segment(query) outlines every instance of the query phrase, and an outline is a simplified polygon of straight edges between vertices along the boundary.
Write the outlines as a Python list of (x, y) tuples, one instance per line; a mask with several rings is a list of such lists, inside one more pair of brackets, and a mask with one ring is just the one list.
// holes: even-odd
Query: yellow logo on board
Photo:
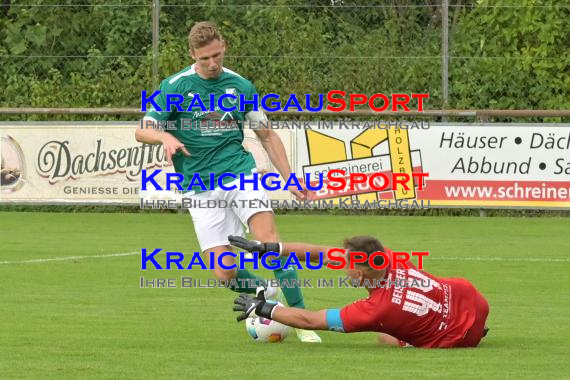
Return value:
[[(384, 143), (388, 144), (392, 173), (406, 173), (411, 177), (406, 184), (411, 190), (406, 190), (400, 185), (394, 192), (395, 200), (416, 198), (415, 181), (411, 174), (413, 170), (408, 130), (387, 126), (387, 128), (374, 128), (365, 130), (350, 141), (350, 154), (352, 159), (356, 159), (373, 157), (373, 149)], [(307, 145), (310, 165), (333, 163), (348, 160), (346, 145), (343, 140), (312, 130), (306, 130)], [(356, 199), (362, 201), (380, 200), (377, 192), (356, 195)], [(352, 197), (348, 196), (334, 199), (335, 201)]]

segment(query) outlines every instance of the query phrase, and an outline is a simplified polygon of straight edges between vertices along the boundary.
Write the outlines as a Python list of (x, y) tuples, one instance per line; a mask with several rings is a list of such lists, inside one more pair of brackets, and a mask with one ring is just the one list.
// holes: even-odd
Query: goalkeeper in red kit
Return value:
[[(234, 302), (234, 311), (241, 311), (238, 321), (245, 319), (252, 313), (297, 328), (317, 330), (328, 330), (347, 333), (358, 332), (380, 332), (380, 342), (393, 345), (432, 348), (476, 347), (487, 332), (486, 321), (489, 311), (489, 306), (486, 300), (469, 281), (459, 278), (440, 278), (418, 269), (410, 262), (406, 262), (407, 268), (395, 268), (392, 264), (393, 254), (376, 239), (367, 235), (344, 240), (344, 252), (364, 252), (370, 257), (374, 252), (384, 252), (390, 260), (384, 270), (373, 269), (368, 262), (354, 264), (354, 269), (345, 269), (355, 285), (365, 287), (369, 293), (368, 297), (341, 308), (332, 308), (316, 311), (285, 307), (265, 300), (263, 289), (259, 288), (256, 296), (242, 294)], [(334, 248), (302, 243), (262, 243), (235, 236), (229, 236), (230, 244), (261, 255), (273, 251), (287, 257), (290, 252), (309, 253), (311, 261), (318, 261), (322, 255)], [(385, 258), (377, 254), (374, 258), (374, 264), (379, 267), (383, 265)], [(389, 285), (380, 287), (366, 286), (382, 282)]]

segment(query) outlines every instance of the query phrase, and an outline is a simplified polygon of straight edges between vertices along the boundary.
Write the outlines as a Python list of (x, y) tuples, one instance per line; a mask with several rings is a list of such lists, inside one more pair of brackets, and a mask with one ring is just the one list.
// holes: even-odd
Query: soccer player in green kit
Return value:
[[(168, 161), (173, 163), (176, 172), (183, 175), (182, 187), (187, 190), (194, 173), (198, 173), (206, 188), (210, 188), (209, 173), (215, 173), (216, 190), (204, 191), (197, 185), (183, 195), (199, 201), (214, 200), (236, 201), (240, 208), (189, 208), (201, 250), (207, 256), (213, 252), (217, 257), (224, 252), (232, 250), (227, 237), (231, 235), (244, 236), (244, 225), (248, 226), (255, 239), (263, 242), (280, 241), (271, 208), (248, 208), (249, 200), (268, 200), (261, 184), (256, 191), (251, 183), (245, 183), (245, 190), (238, 189), (225, 191), (217, 187), (217, 180), (224, 172), (239, 176), (240, 172), (249, 179), (256, 170), (256, 164), (252, 155), (243, 148), (244, 134), (242, 128), (248, 123), (268, 121), (261, 108), (255, 112), (251, 103), (244, 102), (245, 112), (240, 112), (238, 101), (234, 103), (228, 98), (224, 99), (224, 107), (238, 106), (235, 111), (225, 112), (216, 105), (215, 112), (210, 112), (209, 96), (214, 93), (214, 100), (225, 94), (243, 94), (246, 100), (252, 100), (257, 91), (250, 81), (223, 66), (225, 43), (216, 26), (209, 22), (198, 22), (191, 30), (189, 36), (189, 48), (194, 64), (162, 81), (155, 102), (163, 111), (152, 109), (146, 113), (143, 125), (154, 124), (155, 128), (138, 128), (135, 136), (137, 141), (149, 144), (162, 144)], [(284, 178), (289, 178), (291, 171), (282, 141), (274, 131), (256, 127), (255, 132), (273, 164)], [(247, 270), (234, 269), (230, 270), (216, 267), (213, 274), (220, 280), (243, 279), (254, 279), (259, 278)], [(281, 291), (290, 307), (305, 308), (301, 289), (289, 287)], [(297, 336), (303, 342), (321, 342), (320, 338), (314, 331), (298, 329)], [(295, 267), (288, 270), (279, 269), (274, 271), (276, 278), (289, 281), (298, 278)], [(181, 94), (184, 98), (180, 108), (174, 107), (166, 108), (166, 94)], [(195, 106), (188, 110), (197, 93), (207, 110), (206, 112)], [(175, 121), (176, 128), (156, 129), (157, 122)], [(293, 186), (290, 191), (299, 199), (305, 199), (311, 193), (298, 190)], [(237, 292), (255, 293), (256, 287), (239, 287), (231, 288)], [(232, 266), (235, 262), (234, 258), (226, 255), (223, 259), (224, 266)], [(226, 175), (222, 180), (223, 184), (230, 187), (235, 179)], [(277, 297), (280, 289), (273, 289), (273, 295)], [(238, 128), (226, 127), (233, 121)], [(216, 121), (223, 123), (220, 128), (215, 128)], [(206, 128), (195, 128), (200, 125)]]

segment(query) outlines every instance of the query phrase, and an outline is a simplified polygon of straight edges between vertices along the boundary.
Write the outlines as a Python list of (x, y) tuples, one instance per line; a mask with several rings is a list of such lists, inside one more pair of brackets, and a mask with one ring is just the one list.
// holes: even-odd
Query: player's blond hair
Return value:
[(199, 22), (194, 25), (190, 31), (188, 38), (189, 42), (189, 47), (190, 51), (201, 48), (209, 44), (215, 40), (224, 41), (216, 25), (213, 22), (205, 21), (203, 22)]

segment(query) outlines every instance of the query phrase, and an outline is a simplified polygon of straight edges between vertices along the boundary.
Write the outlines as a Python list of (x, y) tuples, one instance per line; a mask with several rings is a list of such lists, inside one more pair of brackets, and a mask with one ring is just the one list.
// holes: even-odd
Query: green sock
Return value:
[[(245, 269), (237, 269), (237, 276), (234, 282), (235, 286), (231, 285), (228, 288), (234, 292), (255, 294), (257, 288), (261, 283), (262, 278), (258, 277)], [(243, 280), (249, 279), (255, 281), (240, 281), (240, 279), (245, 279)]]
[[(304, 299), (302, 293), (301, 288), (297, 286), (292, 287), (282, 287), (283, 293), (287, 302), (290, 307), (305, 308)], [(292, 267), (288, 270), (279, 269), (273, 271), (276, 278), (280, 280), (281, 284), (285, 279), (290, 285), (294, 282), (291, 280), (299, 280), (296, 267)], [(280, 267), (282, 267), (286, 261), (286, 258), (281, 258), (280, 260), (281, 262)]]

